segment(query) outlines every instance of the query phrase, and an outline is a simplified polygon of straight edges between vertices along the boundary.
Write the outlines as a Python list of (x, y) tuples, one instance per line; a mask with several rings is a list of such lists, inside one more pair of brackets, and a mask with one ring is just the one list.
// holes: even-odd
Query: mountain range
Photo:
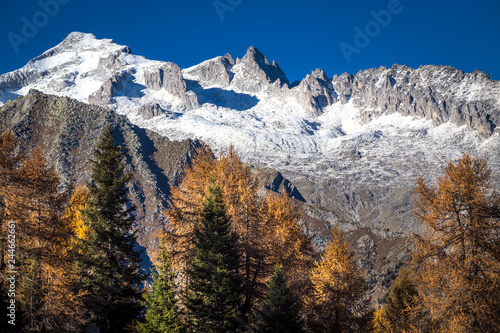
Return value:
[(426, 181), (435, 181), (448, 160), (458, 158), (465, 152), (484, 157), (492, 170), (492, 186), (498, 189), (500, 182), (500, 82), (492, 80), (483, 72), (466, 73), (448, 66), (425, 65), (415, 69), (402, 65), (363, 70), (354, 75), (346, 73), (330, 77), (321, 69), (314, 70), (302, 80), (291, 83), (276, 61), (271, 61), (252, 45), (240, 59), (226, 54), (183, 69), (174, 63), (147, 59), (133, 54), (128, 46), (118, 45), (109, 39), (98, 39), (92, 34), (72, 32), (59, 44), (33, 59), (20, 69), (0, 75), (0, 127), (12, 130), (26, 149), (41, 148), (60, 173), (66, 184), (84, 182), (90, 176), (88, 159), (102, 128), (109, 122), (114, 126), (116, 137), (127, 146), (127, 169), (132, 172), (131, 197), (137, 206), (139, 243), (150, 251), (155, 247), (155, 234), (168, 223), (163, 215), (171, 186), (177, 185), (183, 166), (189, 164), (194, 150), (204, 143), (216, 153), (232, 144), (245, 162), (250, 164), (263, 191), (288, 192), (303, 209), (302, 225), (319, 247), (324, 246), (331, 223), (338, 223), (346, 233), (367, 277), (375, 297), (381, 297), (404, 259), (408, 256), (411, 235), (422, 230), (412, 213), (413, 190), (416, 177), (422, 175)]

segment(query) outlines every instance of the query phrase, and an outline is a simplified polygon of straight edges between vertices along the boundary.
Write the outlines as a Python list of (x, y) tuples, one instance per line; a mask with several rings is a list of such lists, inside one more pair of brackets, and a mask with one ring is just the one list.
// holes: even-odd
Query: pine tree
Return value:
[(347, 243), (341, 230), (336, 225), (332, 230), (332, 240), (326, 247), (324, 253), (311, 274), (312, 294), (306, 301), (309, 319), (309, 326), (313, 332), (365, 332), (368, 323), (369, 311), (369, 300), (366, 296), (365, 282), (356, 263), (348, 249)]
[(103, 332), (123, 332), (140, 313), (142, 308), (139, 302), (140, 294), (138, 288), (147, 276), (140, 271), (140, 253), (136, 248), (136, 234), (132, 230), (134, 219), (133, 213), (134, 207), (130, 205), (127, 196), (127, 186), (130, 176), (124, 173), (124, 152), (114, 141), (111, 128), (107, 126), (102, 135), (94, 153), (95, 160), (91, 161), (93, 165), (91, 180), (87, 185), (90, 197), (83, 215), (85, 220), (87, 230), (86, 239), (79, 239), (78, 250), (81, 254), (79, 262), (80, 288), (89, 293), (87, 304), (93, 315), (92, 319)]
[(294, 333), (303, 332), (302, 323), (299, 314), (299, 305), (292, 291), (287, 285), (287, 279), (282, 265), (276, 265), (275, 271), (267, 285), (268, 290), (260, 308), (257, 312), (257, 323), (255, 331), (263, 333)]
[(474, 158), (466, 154), (456, 162), (450, 161), (444, 169), (444, 175), (437, 180), (437, 185), (428, 185), (421, 178), (417, 179), (416, 217), (427, 227), (425, 232), (415, 238), (418, 247), (413, 256), (413, 262), (416, 273), (416, 283), (419, 294), (418, 317), (423, 318), (418, 328), (424, 331), (455, 332), (500, 332), (500, 195), (490, 189), (489, 180), (491, 172), (483, 158)]
[(145, 295), (146, 306), (145, 323), (139, 322), (137, 326), (138, 333), (181, 333), (186, 331), (180, 317), (180, 312), (176, 295), (176, 285), (175, 281), (176, 275), (172, 269), (170, 260), (167, 253), (164, 248), (160, 248), (160, 253), (156, 265), (157, 273), (153, 273), (153, 282), (148, 295)]
[(411, 279), (407, 270), (404, 268), (401, 269), (387, 298), (384, 308), (385, 316), (392, 330), (397, 331), (409, 331), (412, 326), (411, 321), (413, 307), (417, 300), (418, 292), (415, 285)]
[(222, 199), (221, 189), (212, 180), (209, 185), (208, 194), (203, 203), (203, 209), (197, 226), (194, 231), (194, 247), (188, 261), (187, 271), (188, 287), (185, 303), (193, 331), (198, 332), (235, 332), (239, 324), (239, 309), (241, 302), (241, 289), (242, 277), (238, 274), (239, 255), (236, 247), (237, 241), (237, 235), (231, 231), (231, 222), (226, 213), (226, 205)]

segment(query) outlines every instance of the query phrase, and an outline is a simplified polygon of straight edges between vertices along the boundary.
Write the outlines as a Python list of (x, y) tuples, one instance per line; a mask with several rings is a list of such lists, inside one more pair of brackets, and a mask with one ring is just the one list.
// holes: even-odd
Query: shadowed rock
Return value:
[(323, 113), (323, 108), (332, 104), (338, 101), (337, 95), (333, 90), (331, 86), (331, 79), (328, 78), (322, 69), (318, 69), (307, 75), (305, 79), (301, 81), (297, 88), (298, 92), (296, 96), (297, 99), (302, 105), (307, 114), (311, 116), (317, 116)]
[(185, 104), (188, 110), (194, 109), (199, 107), (199, 103), (197, 97), (194, 93), (187, 91), (187, 87), (182, 75), (181, 70), (177, 64), (169, 62), (167, 62), (159, 68), (155, 68), (149, 71), (144, 73), (145, 84), (147, 88), (157, 91), (161, 89), (164, 89), (171, 94), (181, 99)]

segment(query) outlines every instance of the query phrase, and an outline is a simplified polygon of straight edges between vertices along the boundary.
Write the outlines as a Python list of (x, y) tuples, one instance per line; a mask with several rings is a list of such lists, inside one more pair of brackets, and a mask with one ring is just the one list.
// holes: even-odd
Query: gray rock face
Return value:
[(165, 112), (164, 111), (160, 106), (160, 105), (156, 103), (154, 104), (148, 104), (144, 105), (139, 108), (138, 107), (137, 113), (141, 115), (142, 117), (146, 119), (150, 119), (157, 116), (161, 115)]
[(126, 72), (119, 72), (106, 81), (99, 89), (89, 96), (88, 101), (91, 104), (107, 108), (109, 103), (110, 105), (113, 101), (113, 98), (116, 92), (123, 90), (124, 86), (124, 81), (126, 81), (129, 74)]
[(323, 108), (338, 101), (337, 95), (333, 90), (331, 86), (331, 79), (328, 78), (322, 69), (318, 69), (307, 75), (305, 79), (301, 81), (297, 88), (298, 92), (296, 95), (297, 99), (302, 105), (307, 114), (311, 116), (317, 116), (323, 113)]
[(110, 54), (106, 57), (100, 58), (98, 68), (107, 71), (115, 71), (120, 69), (124, 67), (125, 64), (120, 60), (120, 55), (121, 57), (122, 52), (117, 52)]
[(40, 72), (41, 71), (27, 70), (18, 70), (11, 72), (7, 73), (0, 76), (0, 90), (15, 89), (19, 89), (25, 86), (37, 81), (37, 80), (42, 79), (49, 74), (48, 71), (44, 71)]
[(320, 115), (323, 106), (330, 104), (338, 98), (342, 103), (347, 103), (352, 100), (353, 104), (361, 109), (363, 119), (367, 121), (386, 113), (399, 113), (403, 115), (410, 115), (432, 120), (437, 125), (450, 121), (459, 126), (466, 125), (469, 129), (477, 131), (485, 139), (497, 131), (500, 123), (500, 81), (489, 80), (489, 75), (479, 71), (472, 73), (466, 73), (448, 66), (422, 66), (416, 69), (394, 64), (390, 69), (383, 67), (361, 71), (355, 75), (345, 74), (334, 76), (330, 81), (321, 73), (308, 75), (299, 85), (297, 98), (304, 106), (309, 115)]
[(352, 94), (352, 87), (354, 80), (355, 76), (347, 73), (345, 73), (339, 76), (335, 75), (332, 79), (332, 86), (334, 90), (339, 96), (339, 100), (343, 103), (348, 103), (349, 100)]
[(132, 177), (129, 186), (131, 202), (137, 206), (135, 227), (138, 231), (139, 244), (150, 249), (156, 244), (156, 233), (164, 228), (166, 221), (164, 211), (168, 206), (168, 197), (171, 187), (177, 184), (184, 165), (189, 162), (195, 150), (200, 144), (196, 141), (187, 140), (180, 142), (174, 142), (151, 131), (143, 129), (131, 124), (126, 117), (118, 115), (111, 110), (79, 102), (73, 99), (44, 94), (31, 89), (28, 94), (6, 104), (0, 108), (0, 130), (11, 130), (23, 149), (30, 152), (35, 148), (40, 149), (57, 170), (66, 186), (70, 183), (81, 185), (89, 179), (91, 165), (89, 161), (104, 127), (109, 123), (114, 129), (114, 136), (118, 143), (126, 146), (126, 172), (130, 172)]
[(198, 108), (200, 105), (200, 103), (197, 95), (192, 91), (186, 91), (184, 97), (183, 95), (182, 99), (185, 103), (187, 111), (188, 110), (190, 110)]
[(164, 89), (171, 94), (180, 98), (185, 103), (188, 110), (199, 107), (199, 102), (197, 97), (194, 93), (187, 91), (186, 81), (183, 78), (181, 70), (177, 64), (168, 62), (161, 67), (153, 70), (144, 74), (145, 84), (149, 89), (156, 90)]
[(232, 67), (236, 64), (233, 58), (230, 54), (226, 54), (225, 56), (221, 57), (217, 57), (213, 59), (206, 61), (196, 66), (191, 70), (185, 70), (184, 73), (185, 75), (198, 81), (204, 86), (211, 86), (216, 85), (222, 87), (227, 87), (230, 83), (234, 76), (234, 73), (231, 72)]
[(268, 195), (269, 191), (289, 196), (293, 199), (304, 204), (305, 200), (299, 190), (290, 180), (285, 178), (281, 173), (273, 169), (263, 168), (253, 168), (252, 172), (256, 182), (255, 184), (256, 188), (261, 188), (258, 192), (259, 195), (264, 196)]
[(488, 137), (495, 132), (500, 120), (500, 112), (498, 90), (500, 86), (500, 82), (490, 80), (488, 75), (482, 72), (466, 73), (448, 66), (422, 66), (415, 70), (405, 66), (395, 65), (390, 69), (384, 68), (366, 70), (357, 74), (352, 83), (353, 92), (352, 96), (354, 104), (360, 107), (366, 120), (383, 113), (392, 113), (397, 112), (404, 115), (412, 115), (428, 119), (432, 119), (435, 124), (441, 124), (450, 121), (460, 126), (465, 125), (472, 130), (476, 130), (484, 138)]
[(285, 85), (288, 86), (289, 82), (285, 74), (274, 60), (272, 65), (267, 58), (257, 49), (251, 46), (245, 55), (241, 60), (237, 59), (236, 63), (232, 69), (234, 76), (231, 82), (231, 86), (246, 92), (258, 92), (264, 90), (277, 90)]
[(352, 93), (352, 84), (355, 77), (346, 73), (339, 76), (335, 75), (332, 79), (328, 78), (324, 71), (321, 69), (316, 69), (299, 83), (297, 87), (293, 87), (298, 91), (295, 96), (306, 112), (310, 116), (319, 116), (324, 112), (324, 108), (338, 101), (344, 103), (348, 103)]
[(150, 89), (157, 91), (163, 88), (163, 69), (159, 68), (156, 68), (152, 71), (144, 73), (145, 85)]

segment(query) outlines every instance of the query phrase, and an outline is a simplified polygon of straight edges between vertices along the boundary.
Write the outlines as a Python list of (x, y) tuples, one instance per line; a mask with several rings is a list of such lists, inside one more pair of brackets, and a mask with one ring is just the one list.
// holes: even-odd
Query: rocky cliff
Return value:
[(477, 131), (483, 139), (498, 131), (497, 127), (500, 123), (500, 82), (490, 80), (489, 75), (479, 71), (471, 73), (466, 73), (448, 66), (422, 66), (416, 69), (394, 64), (392, 68), (383, 67), (361, 71), (354, 75), (348, 74), (336, 75), (329, 79), (322, 70), (316, 70), (299, 83), (297, 98), (304, 106), (310, 115), (316, 116), (322, 113), (324, 107), (336, 103), (339, 99), (343, 104), (350, 101), (362, 111), (362, 118), (368, 122), (384, 114), (397, 113), (405, 116), (409, 115), (432, 120), (437, 126), (449, 121), (459, 126), (465, 125), (471, 130)]

